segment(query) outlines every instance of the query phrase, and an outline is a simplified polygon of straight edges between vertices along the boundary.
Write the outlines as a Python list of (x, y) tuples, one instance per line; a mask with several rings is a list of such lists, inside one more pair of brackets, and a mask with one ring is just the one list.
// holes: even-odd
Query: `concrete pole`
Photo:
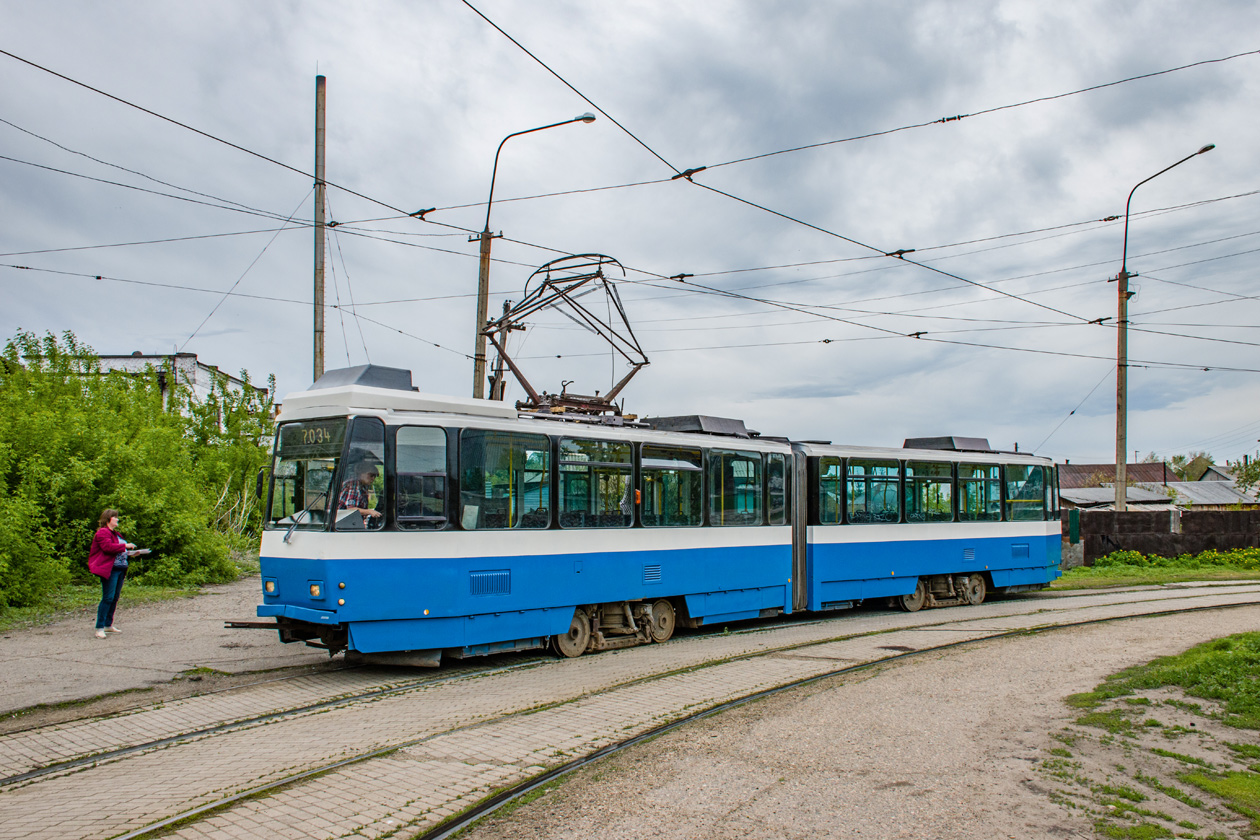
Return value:
[(1115, 511), (1122, 512), (1126, 510), (1127, 410), (1127, 301), (1132, 296), (1128, 289), (1128, 280), (1135, 275), (1127, 272), (1127, 246), (1132, 196), (1139, 187), (1196, 156), (1201, 155), (1215, 148), (1214, 144), (1208, 144), (1135, 185), (1130, 192), (1126, 203), (1122, 260), (1122, 266), (1116, 279), (1118, 284), (1117, 357), (1116, 461), (1115, 474)]
[(1129, 273), (1123, 266), (1117, 277), (1118, 287), (1117, 345), (1116, 446), (1115, 510), (1122, 513), (1126, 510), (1127, 407), (1127, 303), (1130, 296), (1128, 288)]
[(490, 260), (492, 235), (488, 228), (483, 230), (480, 236), (480, 259), (478, 285), (478, 295), (475, 331), (476, 338), (473, 379), (473, 397), (477, 399), (485, 398), (486, 374), (486, 338), (482, 331), (488, 322), (488, 304)]
[(317, 75), (316, 82), (315, 190), (314, 236), (314, 280), (313, 381), (317, 381), (324, 373), (324, 346), (325, 342), (324, 311), (325, 233), (325, 122), (326, 80), (324, 75)]

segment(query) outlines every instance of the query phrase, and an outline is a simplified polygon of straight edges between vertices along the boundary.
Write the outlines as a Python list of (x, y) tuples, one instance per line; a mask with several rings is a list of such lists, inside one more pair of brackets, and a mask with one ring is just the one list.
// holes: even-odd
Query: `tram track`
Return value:
[[(388, 681), (383, 685), (356, 692), (334, 694), (318, 701), (293, 705), (235, 719), (219, 721), (117, 747), (103, 747), (59, 760), (49, 761), (0, 778), (0, 790), (48, 776), (125, 758), (133, 755), (282, 720), (349, 706), (458, 680), (537, 666), (546, 660), (539, 658), (488, 667), (479, 663), (462, 663), (454, 668), (446, 666), (441, 674), (428, 673), (413, 679)], [(800, 618), (764, 620), (734, 631), (740, 635), (794, 627), (831, 626), (838, 616), (821, 617), (811, 614)], [(204, 693), (187, 699), (207, 700), (217, 695), (236, 693), (280, 682), (307, 679), (307, 675), (295, 675), (254, 682)], [(793, 648), (846, 638), (850, 634), (838, 634), (831, 638), (766, 648), (753, 655), (768, 653), (786, 653)], [(102, 720), (117, 719), (142, 711), (151, 704), (144, 704), (103, 716)], [(36, 730), (19, 730), (0, 737), (0, 751), (7, 740)], [(938, 624), (949, 625), (951, 614), (934, 611), (923, 615), (941, 615), (946, 618)], [(691, 638), (702, 638), (724, 632), (711, 629)], [(342, 674), (364, 668), (353, 664), (337, 671)], [(60, 728), (81, 722), (75, 721), (54, 726)], [(641, 679), (659, 678), (663, 674), (655, 674)]]
[[(585, 753), (568, 762), (536, 773), (488, 801), (478, 816), (580, 766), (688, 722), (787, 688), (909, 657), (980, 641), (1088, 624), (1196, 611), (1260, 605), (1260, 589), (1234, 586), (1236, 598), (1229, 604), (1186, 605), (1169, 608), (1160, 602), (1190, 598), (1196, 601), (1222, 595), (1222, 591), (1162, 592), (1123, 605), (1092, 595), (1060, 596), (1034, 610), (995, 612), (977, 617), (971, 609), (916, 614), (920, 621), (907, 625), (908, 615), (878, 613), (864, 617), (877, 626), (859, 630), (847, 622), (816, 618), (689, 640), (710, 648), (715, 655), (701, 654), (675, 668), (656, 669), (627, 679), (595, 680), (589, 690), (576, 690), (549, 703), (528, 704), (494, 715), (470, 718), (460, 726), (440, 726), (413, 738), (402, 738), (274, 775), (261, 784), (246, 785), (156, 818), (156, 813), (124, 834), (114, 831), (102, 836), (140, 838), (171, 830), (185, 823), (205, 821), (241, 802), (259, 799), (391, 754), (403, 754), (438, 741), (466, 738), (485, 727), (510, 727), (539, 712), (560, 712), (562, 707), (594, 698), (660, 686), (733, 663), (761, 661), (816, 669), (815, 673), (711, 703), (652, 726), (635, 725), (635, 733)], [(530, 671), (526, 679), (540, 680), (537, 661), (424, 678), (327, 699), (209, 727), (204, 727), (106, 752), (84, 755), (0, 780), (0, 798), (6, 793), (104, 765), (125, 766), (127, 759), (187, 743), (336, 710), (346, 710), (414, 692), (430, 691), (439, 699), (441, 688), (485, 676), (499, 681), (521, 678), (508, 672)], [(877, 645), (888, 634), (921, 634), (941, 631), (971, 633), (971, 637), (927, 645)], [(870, 646), (878, 655), (868, 661), (833, 667), (839, 654), (824, 647), (843, 644)], [(744, 645), (745, 651), (723, 656), (732, 647), (727, 635), (793, 635), (797, 637), (783, 644)], [(1128, 607), (1126, 614), (1072, 621), (1055, 621), (1083, 609)], [(424, 837), (444, 837), (459, 827), (445, 824), (441, 834), (433, 827)], [(613, 660), (608, 654), (571, 661), (597, 664)], [(1008, 629), (964, 625), (1012, 623), (1022, 624)]]

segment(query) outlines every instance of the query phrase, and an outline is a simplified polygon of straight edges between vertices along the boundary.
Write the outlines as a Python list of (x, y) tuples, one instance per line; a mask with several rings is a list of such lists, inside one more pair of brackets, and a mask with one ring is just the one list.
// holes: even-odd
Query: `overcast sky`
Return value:
[[(566, 253), (606, 253), (626, 267), (619, 295), (651, 362), (624, 392), (627, 413), (737, 416), (765, 434), (896, 447), (908, 436), (965, 435), (1080, 463), (1114, 461), (1116, 294), (1126, 197), (1135, 184), (1211, 142), (1218, 146), (1139, 188), (1133, 199), (1127, 262), (1137, 294), (1131, 299), (1129, 449), (1164, 456), (1205, 448), (1220, 462), (1256, 452), (1260, 429), (1260, 53), (1260, 18), (1256, 2), (722, 2), (472, 2), (502, 33), (460, 0), (396, 2), (0, 2), (0, 179), (0, 335), (71, 331), (101, 354), (193, 352), (204, 362), (263, 381), (274, 373), (281, 396), (311, 384), (315, 75), (327, 77), (328, 268), (326, 367), (375, 363), (412, 369), (420, 391), (470, 396), (478, 248), (495, 149), (505, 135), (597, 110), (599, 119), (511, 139), (503, 148), (495, 190), (491, 312), (516, 299), (535, 268)], [(548, 312), (510, 345), (539, 390), (604, 391), (626, 371), (591, 334)], [(425, 221), (399, 215), (432, 207)], [(704, 166), (691, 182), (672, 175)]]

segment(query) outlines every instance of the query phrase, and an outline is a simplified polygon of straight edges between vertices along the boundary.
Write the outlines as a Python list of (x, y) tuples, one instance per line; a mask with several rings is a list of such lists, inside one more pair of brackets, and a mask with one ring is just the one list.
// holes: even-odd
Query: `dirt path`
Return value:
[[(1062, 703), (1065, 696), (1091, 689), (1110, 673), (1228, 634), (1260, 630), (1260, 607), (1163, 618), (1141, 619), (1011, 639), (914, 658), (861, 674), (803, 688), (702, 721), (580, 771), (561, 785), (511, 813), (482, 823), (467, 838), (540, 838), (790, 838), (1093, 838), (1093, 815), (1054, 802), (1056, 781), (1039, 768), (1063, 742), (1052, 737), (1081, 714)], [(1109, 761), (1098, 741), (1084, 738), (1073, 748), (1085, 764)], [(1236, 836), (1225, 818), (1219, 825), (1202, 818), (1200, 837), (1218, 828)], [(1234, 731), (1234, 739), (1260, 743), (1257, 732)]]

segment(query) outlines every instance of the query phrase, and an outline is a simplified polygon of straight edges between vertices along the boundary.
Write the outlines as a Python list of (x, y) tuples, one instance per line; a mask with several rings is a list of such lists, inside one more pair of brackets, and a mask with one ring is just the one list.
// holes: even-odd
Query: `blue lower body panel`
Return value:
[(349, 649), (365, 653), (442, 649), (492, 649), (500, 643), (529, 643), (568, 631), (576, 605), (684, 597), (690, 616), (704, 623), (756, 618), (768, 610), (790, 610), (791, 547), (782, 545), (498, 557), (321, 559), (262, 557), (262, 579), (274, 587), (257, 611), (260, 616), (282, 616), (321, 625), (342, 624), (348, 629)]
[(986, 572), (995, 588), (1050, 583), (1060, 576), (1060, 536), (1052, 536), (991, 537), (968, 539), (880, 542), (810, 543), (807, 555), (807, 610), (825, 610), (836, 604), (875, 598), (896, 597), (913, 593), (920, 576)]

